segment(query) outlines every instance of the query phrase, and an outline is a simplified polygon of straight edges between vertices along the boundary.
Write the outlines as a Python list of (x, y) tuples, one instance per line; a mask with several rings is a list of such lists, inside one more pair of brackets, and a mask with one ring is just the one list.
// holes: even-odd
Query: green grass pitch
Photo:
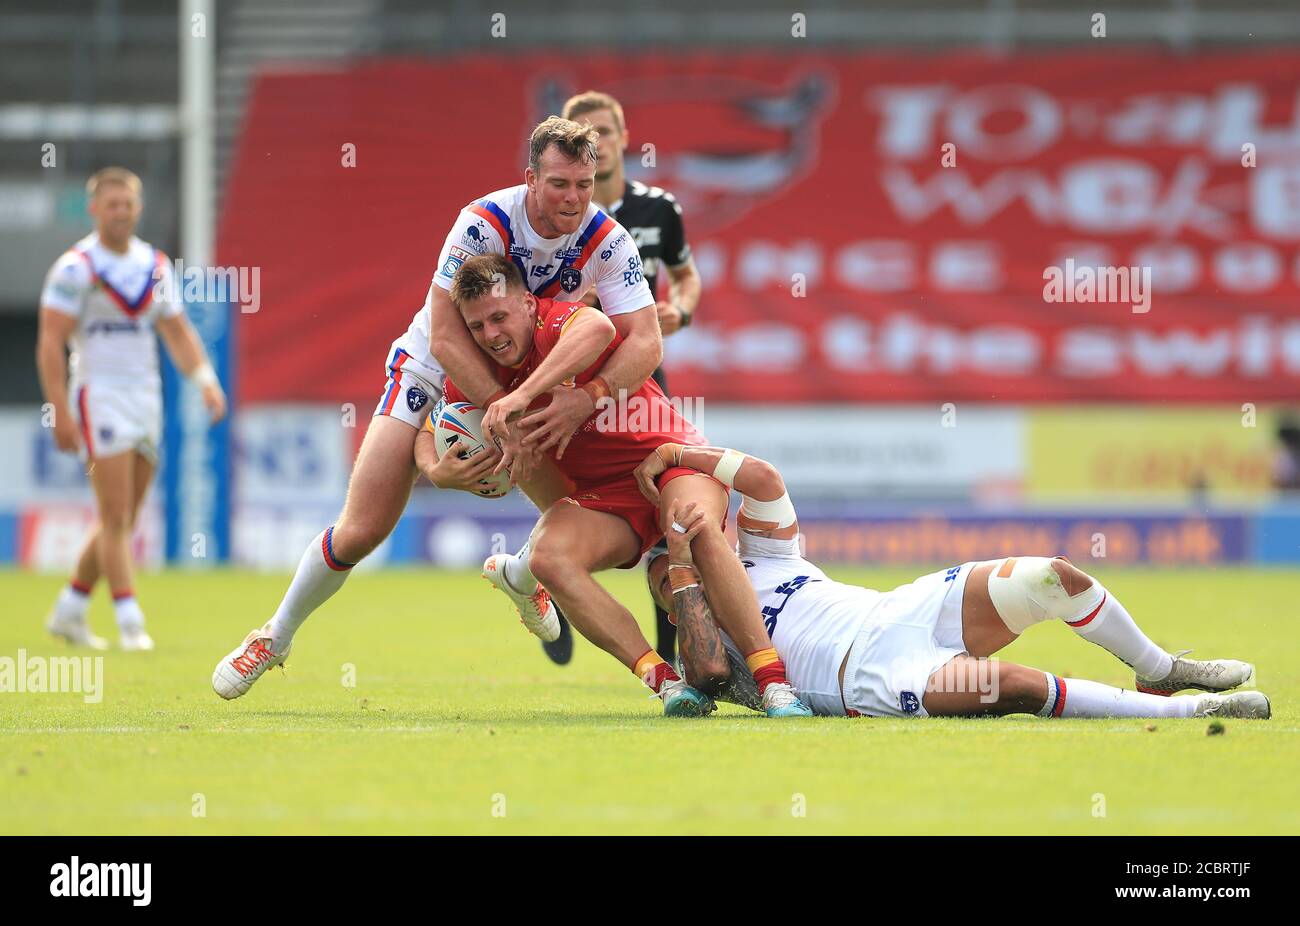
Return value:
[[(827, 718), (776, 722), (729, 706), (705, 720), (667, 720), (631, 674), (583, 640), (568, 668), (552, 667), (502, 599), (474, 574), (433, 570), (360, 573), (301, 630), (286, 672), (272, 671), (242, 700), (224, 703), (209, 689), (214, 662), (271, 613), (288, 577), (236, 572), (143, 574), (136, 584), (159, 650), (150, 654), (105, 653), (103, 702), (88, 705), (80, 694), (0, 693), (0, 832), (29, 834), (516, 833), (1133, 833), (1300, 833), (1300, 656), (1294, 620), (1299, 581), (1292, 571), (1097, 571), (1162, 646), (1254, 661), (1275, 713), (1271, 721), (1227, 721), (1224, 735), (1208, 736), (1206, 720), (1114, 720), (894, 720)], [(41, 627), (61, 578), (1, 573), (0, 656), (67, 654)], [(1106, 653), (1058, 625), (1036, 627), (1002, 657), (1066, 674), (1132, 687), (1132, 674)], [(650, 608), (638, 573), (607, 574), (608, 585), (649, 626)], [(909, 580), (921, 571), (835, 570), (836, 577), (884, 589)], [(93, 628), (116, 642), (109, 606), (101, 589), (90, 614)]]

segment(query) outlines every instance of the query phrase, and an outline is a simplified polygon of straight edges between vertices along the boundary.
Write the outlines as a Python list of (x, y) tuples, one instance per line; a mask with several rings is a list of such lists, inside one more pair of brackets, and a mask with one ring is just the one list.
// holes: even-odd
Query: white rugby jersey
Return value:
[[(469, 257), (489, 253), (505, 254), (516, 264), (528, 288), (538, 297), (578, 302), (594, 285), (604, 313), (612, 316), (637, 310), (654, 304), (636, 244), (623, 227), (594, 203), (590, 203), (577, 232), (548, 240), (531, 228), (526, 212), (527, 186), (522, 184), (488, 194), (463, 208), (444, 243), (432, 284), (449, 291), (456, 271)], [(398, 345), (419, 362), (435, 370), (441, 369), (428, 351), (431, 291)]]
[[(738, 551), (759, 602), (766, 629), (786, 667), (787, 676), (805, 702), (819, 715), (843, 716), (845, 712), (838, 672), (850, 647), (882, 594), (878, 591), (837, 582), (800, 555), (798, 539), (780, 540), (750, 536), (741, 530)], [(723, 635), (724, 641), (736, 652), (734, 644)]]
[(47, 275), (39, 304), (79, 319), (71, 340), (70, 378), (75, 385), (96, 384), (160, 388), (159, 362), (154, 327), (157, 319), (182, 314), (183, 306), (170, 298), (176, 291), (169, 259), (163, 252), (133, 236), (124, 255), (108, 249), (100, 242), (98, 233), (92, 232), (59, 257)]

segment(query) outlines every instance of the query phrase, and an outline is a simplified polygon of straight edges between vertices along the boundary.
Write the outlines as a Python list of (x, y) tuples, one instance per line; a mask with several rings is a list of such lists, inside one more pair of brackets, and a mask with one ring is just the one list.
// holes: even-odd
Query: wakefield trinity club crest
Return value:
[(412, 386), (407, 390), (406, 399), (408, 407), (412, 413), (418, 413), (429, 400), (429, 396), (423, 389), (418, 386)]
[(581, 283), (581, 272), (571, 267), (567, 267), (561, 271), (559, 279), (561, 287), (566, 293), (572, 293), (580, 287)]

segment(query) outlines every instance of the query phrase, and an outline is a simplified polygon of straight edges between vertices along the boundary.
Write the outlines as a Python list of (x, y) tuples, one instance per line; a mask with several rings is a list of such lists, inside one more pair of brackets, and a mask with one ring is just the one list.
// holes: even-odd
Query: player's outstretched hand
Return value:
[(459, 437), (446, 450), (435, 465), (426, 474), (432, 484), (441, 489), (454, 489), (477, 494), (481, 481), (487, 479), (493, 472), (501, 457), (500, 452), (493, 446), (489, 444), (486, 450), (474, 456), (462, 459), (460, 456)]
[(657, 479), (673, 462), (680, 449), (680, 445), (669, 443), (656, 448), (634, 471), (634, 476), (644, 497), (654, 505), (659, 505), (659, 492), (657, 486)]
[(221, 421), (225, 416), (227, 411), (227, 400), (224, 392), (218, 383), (209, 383), (202, 388), (202, 400), (210, 416), (210, 423), (214, 425)]
[(676, 565), (693, 565), (693, 555), (691, 551), (691, 543), (703, 528), (706, 522), (704, 511), (693, 502), (683, 505), (679, 502), (674, 502), (670, 512), (670, 517), (665, 532), (666, 541), (669, 551), (669, 563)]
[(550, 391), (551, 401), (546, 407), (531, 414), (521, 420), (520, 426), (530, 431), (523, 441), (526, 446), (533, 447), (542, 455), (554, 449), (557, 460), (562, 459), (566, 448), (575, 433), (595, 412), (595, 404), (587, 391), (566, 386), (557, 386)]

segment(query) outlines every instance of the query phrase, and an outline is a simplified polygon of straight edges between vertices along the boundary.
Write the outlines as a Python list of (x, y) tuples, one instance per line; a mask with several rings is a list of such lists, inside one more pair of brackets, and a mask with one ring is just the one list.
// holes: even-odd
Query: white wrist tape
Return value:
[(219, 381), (213, 368), (210, 362), (205, 361), (201, 364), (189, 375), (189, 379), (197, 386), (201, 388), (211, 385), (219, 385)]
[(775, 522), (778, 529), (792, 526), (797, 519), (794, 507), (787, 492), (777, 499), (769, 501), (761, 501), (748, 497), (743, 497), (739, 513), (750, 519), (762, 522)]
[(711, 475), (716, 479), (729, 487), (734, 487), (734, 479), (740, 467), (747, 458), (745, 454), (733, 449), (726, 449)]

